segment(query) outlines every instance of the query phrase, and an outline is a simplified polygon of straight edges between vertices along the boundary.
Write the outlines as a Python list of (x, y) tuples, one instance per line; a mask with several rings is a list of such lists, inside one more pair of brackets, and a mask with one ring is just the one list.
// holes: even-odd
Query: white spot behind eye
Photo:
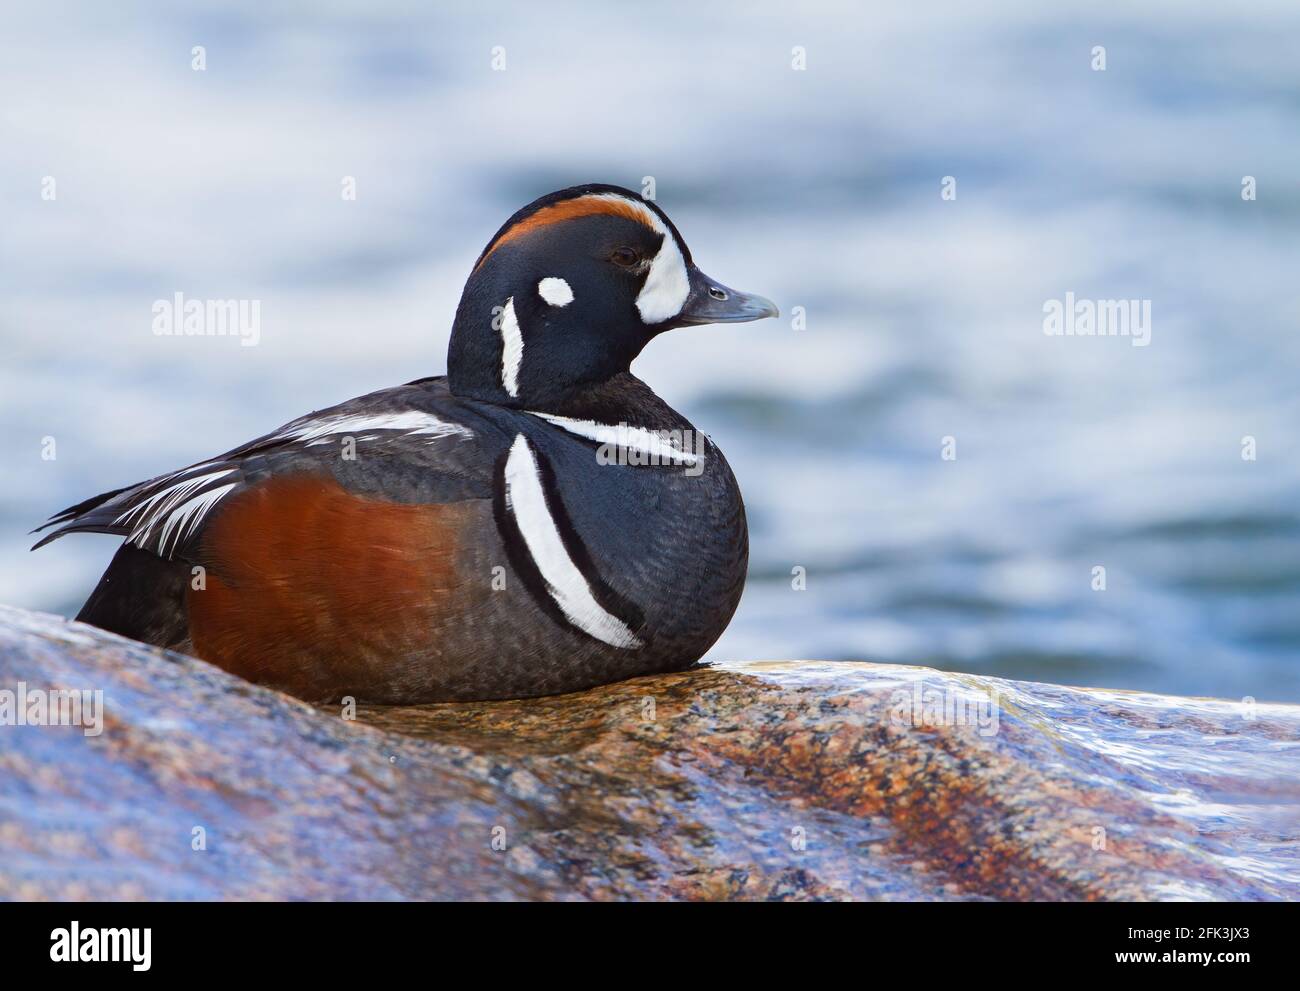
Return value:
[(557, 277), (545, 277), (538, 284), (538, 293), (548, 304), (558, 307), (564, 307), (573, 301), (574, 297), (572, 289), (564, 279)]

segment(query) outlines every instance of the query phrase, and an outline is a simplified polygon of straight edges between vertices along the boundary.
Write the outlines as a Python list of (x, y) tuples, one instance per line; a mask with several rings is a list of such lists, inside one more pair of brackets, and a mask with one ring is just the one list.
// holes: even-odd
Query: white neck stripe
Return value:
[(521, 366), (524, 346), (521, 332), (513, 304), (513, 296), (506, 300), (501, 316), (502, 356), (502, 369), (501, 374), (502, 386), (510, 397), (518, 397), (518, 377)]

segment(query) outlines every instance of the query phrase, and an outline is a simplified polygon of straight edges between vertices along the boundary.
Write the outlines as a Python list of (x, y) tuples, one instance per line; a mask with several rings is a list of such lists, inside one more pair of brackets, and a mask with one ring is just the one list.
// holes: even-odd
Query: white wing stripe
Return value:
[(166, 485), (118, 517), (114, 523), (127, 524), (137, 518), (140, 525), (136, 532), (142, 532), (150, 526), (155, 519), (177, 503), (202, 486), (233, 473), (237, 469), (229, 468), (195, 476)]
[(340, 415), (317, 420), (308, 420), (292, 425), (275, 436), (273, 440), (294, 440), (303, 442), (310, 446), (327, 442), (331, 437), (342, 434), (358, 434), (380, 430), (392, 430), (419, 436), (427, 436), (431, 440), (448, 436), (474, 437), (473, 432), (462, 425), (446, 421), (427, 413), (415, 410), (409, 410), (396, 413)]
[[(209, 509), (223, 496), (237, 486), (236, 481), (205, 492), (199, 491), (204, 487), (235, 472), (235, 467), (197, 475), (165, 486), (119, 516), (114, 522), (134, 526), (126, 541), (143, 548), (161, 528), (157, 552), (170, 558), (187, 532), (192, 532)], [(170, 551), (167, 551), (167, 542), (174, 529), (177, 534)]]
[[(233, 467), (204, 471), (209, 465), (200, 465), (183, 471), (162, 482), (160, 487), (120, 514), (113, 523), (133, 528), (125, 541), (143, 548), (157, 537), (157, 554), (170, 558), (185, 540), (197, 531), (203, 520), (220, 501), (238, 486), (238, 481), (216, 486), (212, 484), (240, 470)], [(395, 431), (407, 436), (426, 437), (430, 443), (442, 437), (455, 436), (472, 439), (474, 433), (466, 427), (417, 410), (408, 410), (391, 413), (341, 415), (299, 421), (269, 438), (271, 442), (298, 442), (308, 447), (329, 442), (336, 435), (355, 434), (366, 440), (377, 439), (373, 431)]]
[(176, 535), (170, 552), (166, 553), (169, 558), (186, 538), (193, 533), (207, 512), (225, 495), (237, 486), (237, 482), (228, 484), (193, 497), (174, 509), (168, 516), (159, 540), (160, 553), (166, 551), (169, 532), (175, 527)]

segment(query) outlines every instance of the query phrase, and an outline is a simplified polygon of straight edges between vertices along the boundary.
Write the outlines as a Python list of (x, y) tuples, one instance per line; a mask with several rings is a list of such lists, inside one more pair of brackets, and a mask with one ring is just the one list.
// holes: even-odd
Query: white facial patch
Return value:
[(596, 601), (589, 584), (567, 550), (548, 507), (536, 459), (525, 436), (519, 433), (510, 449), (504, 472), (506, 506), (514, 518), (527, 549), (546, 584), (548, 593), (567, 619), (575, 626), (594, 638), (613, 646), (627, 649), (643, 647), (643, 643), (623, 621), (608, 612)]
[(501, 316), (502, 360), (501, 378), (503, 387), (510, 397), (518, 397), (518, 377), (523, 355), (523, 343), (522, 336), (513, 305), (513, 296), (506, 300)]
[(670, 232), (665, 231), (663, 242), (651, 265), (643, 287), (635, 301), (642, 320), (645, 324), (655, 324), (676, 316), (685, 304), (690, 291), (689, 280), (682, 254)]
[(574, 295), (570, 286), (564, 279), (557, 277), (547, 277), (538, 282), (538, 292), (542, 299), (550, 305), (557, 307), (564, 307), (573, 301)]
[(655, 324), (677, 316), (685, 304), (690, 292), (689, 279), (683, 254), (672, 232), (656, 213), (637, 200), (615, 194), (595, 194), (600, 198), (630, 204), (637, 209), (646, 224), (664, 237), (661, 246), (652, 262), (644, 284), (635, 303), (644, 324)]

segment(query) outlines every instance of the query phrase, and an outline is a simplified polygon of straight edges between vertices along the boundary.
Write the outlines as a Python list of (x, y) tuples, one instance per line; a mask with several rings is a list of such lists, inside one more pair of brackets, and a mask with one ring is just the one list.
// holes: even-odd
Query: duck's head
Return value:
[(699, 271), (675, 226), (656, 205), (621, 187), (593, 184), (561, 190), (538, 199), (509, 218), (482, 252), (464, 289), (453, 328), (448, 357), (449, 384), (454, 394), (509, 406), (543, 410), (578, 390), (624, 372), (652, 337), (683, 325), (750, 321), (779, 314), (767, 298), (730, 289)]

